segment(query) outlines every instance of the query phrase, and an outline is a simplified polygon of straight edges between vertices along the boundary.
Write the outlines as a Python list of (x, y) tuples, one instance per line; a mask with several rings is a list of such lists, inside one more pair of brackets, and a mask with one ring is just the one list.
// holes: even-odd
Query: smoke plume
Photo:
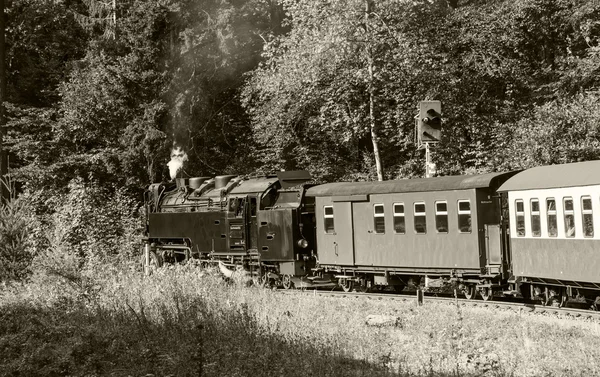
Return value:
[(188, 157), (181, 147), (174, 147), (171, 152), (171, 160), (166, 164), (169, 168), (170, 175), (171, 179), (175, 179), (178, 172), (182, 169), (184, 162), (188, 160)]

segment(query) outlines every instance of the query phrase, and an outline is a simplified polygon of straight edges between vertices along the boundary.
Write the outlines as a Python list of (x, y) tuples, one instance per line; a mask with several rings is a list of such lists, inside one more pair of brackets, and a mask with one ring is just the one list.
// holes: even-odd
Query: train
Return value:
[(519, 171), (368, 182), (340, 182), (315, 184), (307, 171), (284, 171), (273, 175), (176, 178), (173, 182), (152, 184), (145, 193), (146, 229), (143, 244), (146, 265), (154, 267), (196, 259), (205, 264), (217, 264), (225, 274), (242, 273), (258, 284), (286, 288), (333, 284), (346, 291), (389, 290), (399, 292), (408, 287), (426, 287), (440, 282), (450, 285), (467, 298), (489, 300), (496, 296), (516, 296), (550, 305), (565, 305), (569, 302), (578, 302), (597, 310), (600, 305), (600, 160), (535, 167)]

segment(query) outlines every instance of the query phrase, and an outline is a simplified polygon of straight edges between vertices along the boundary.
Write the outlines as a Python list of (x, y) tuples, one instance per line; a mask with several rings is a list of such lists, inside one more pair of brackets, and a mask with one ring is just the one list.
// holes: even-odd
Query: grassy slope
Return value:
[[(149, 278), (133, 273), (110, 270), (84, 289), (43, 281), (15, 290), (4, 290), (0, 295), (0, 376), (61, 375), (174, 376), (376, 376), (397, 375), (474, 376), (479, 375), (502, 376), (588, 376), (600, 373), (600, 329), (598, 323), (563, 320), (531, 315), (433, 304), (417, 307), (412, 303), (391, 303), (383, 301), (288, 295), (225, 283), (215, 275), (191, 267), (160, 271)], [(399, 327), (376, 328), (365, 326), (367, 314), (389, 314), (402, 318)]]

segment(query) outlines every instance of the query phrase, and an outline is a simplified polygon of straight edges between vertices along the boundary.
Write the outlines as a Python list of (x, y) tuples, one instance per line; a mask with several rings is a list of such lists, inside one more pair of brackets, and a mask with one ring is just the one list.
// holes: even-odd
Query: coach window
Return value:
[(394, 233), (399, 234), (405, 234), (405, 217), (404, 204), (400, 203), (395, 203), (393, 204), (394, 226)]
[(575, 217), (574, 212), (573, 199), (570, 197), (563, 198), (564, 208), (565, 233), (566, 237), (574, 239), (576, 230), (575, 227), (575, 223), (574, 219)]
[(374, 204), (374, 232), (377, 234), (384, 234), (385, 232), (385, 222), (384, 205), (382, 204)]
[(582, 213), (583, 227), (584, 237), (593, 237), (594, 235), (593, 217), (592, 206), (592, 200), (590, 196), (585, 196), (581, 198), (582, 204)]
[(472, 233), (471, 215), (470, 200), (458, 200), (458, 225), (460, 233)]
[(540, 216), (539, 199), (531, 199), (530, 204), (531, 225), (532, 233), (533, 237), (541, 237), (541, 225)]
[(525, 220), (524, 205), (523, 200), (519, 200), (521, 199), (515, 201), (516, 215), (516, 224), (517, 236), (525, 236)]
[(558, 233), (557, 218), (556, 203), (554, 198), (546, 198), (546, 204), (548, 235), (550, 237), (557, 237)]
[(436, 229), (438, 233), (448, 233), (448, 220), (447, 201), (437, 202), (435, 204), (436, 211), (435, 213)]
[(426, 210), (425, 203), (414, 203), (414, 218), (415, 232), (418, 234), (424, 234), (427, 232), (426, 225)]
[(335, 232), (334, 225), (334, 211), (332, 206), (325, 206), (324, 209), (324, 223), (325, 233), (333, 234)]

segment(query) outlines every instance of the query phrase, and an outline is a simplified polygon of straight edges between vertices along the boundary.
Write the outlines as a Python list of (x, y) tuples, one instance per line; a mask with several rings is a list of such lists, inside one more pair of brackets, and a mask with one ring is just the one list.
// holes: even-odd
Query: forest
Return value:
[(394, 179), (424, 176), (424, 152), (415, 141), (415, 117), (420, 100), (439, 100), (442, 104), (442, 140), (431, 151), (437, 175), (472, 174), (600, 158), (600, 46), (600, 2), (579, 0), (381, 0), (314, 1), (310, 0), (115, 0), (12, 0), (6, 5), (7, 80), (6, 123), (3, 144), (8, 153), (11, 200), (0, 213), (0, 281), (22, 280), (43, 269), (74, 280), (82, 267), (112, 258), (133, 258), (141, 231), (141, 202), (145, 186), (169, 179), (167, 165), (173, 147), (183, 148), (188, 157), (181, 173), (186, 176), (249, 175), (296, 169), (307, 169), (317, 182)]

